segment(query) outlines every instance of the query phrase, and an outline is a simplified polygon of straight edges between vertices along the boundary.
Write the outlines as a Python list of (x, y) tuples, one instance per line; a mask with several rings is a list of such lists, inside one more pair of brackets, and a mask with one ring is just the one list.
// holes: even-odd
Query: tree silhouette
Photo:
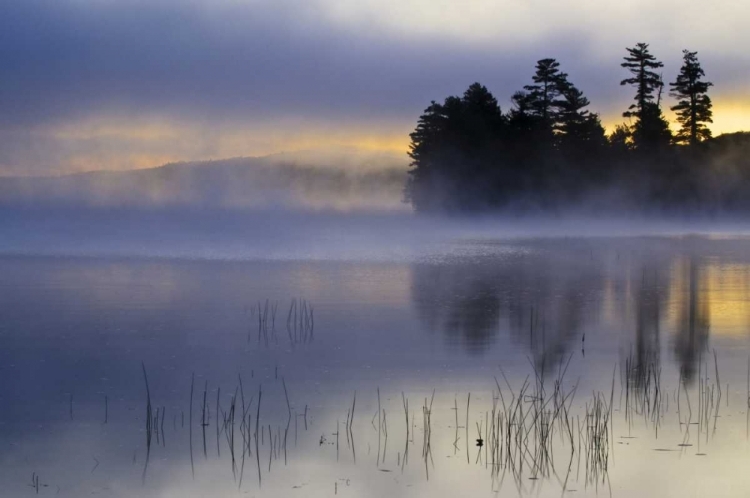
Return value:
[(700, 80), (706, 75), (697, 58), (697, 52), (691, 52), (683, 49), (683, 64), (675, 82), (670, 83), (671, 90), (670, 95), (678, 100), (678, 104), (670, 108), (677, 113), (677, 121), (682, 126), (674, 138), (675, 143), (686, 143), (694, 145), (703, 140), (711, 138), (711, 132), (705, 123), (712, 123), (712, 103), (707, 92), (712, 83)]
[(508, 115), (509, 133), (509, 138), (515, 141), (527, 139), (533, 135), (537, 128), (538, 121), (531, 108), (531, 100), (528, 93), (523, 91), (517, 91), (512, 95), (511, 100), (513, 105)]
[(615, 126), (614, 130), (607, 138), (611, 148), (621, 155), (631, 150), (633, 145), (632, 142), (632, 132), (631, 127), (625, 123)]
[(587, 110), (590, 103), (580, 90), (570, 83), (562, 92), (562, 98), (559, 102), (558, 129), (561, 135), (562, 143), (577, 147), (585, 147), (589, 146), (596, 147), (603, 146), (606, 142), (605, 132), (598, 115)]
[[(632, 85), (636, 87), (635, 103), (631, 104), (623, 116), (629, 118), (633, 117), (637, 119), (633, 127), (633, 137), (636, 148), (657, 146), (667, 144), (671, 136), (668, 124), (661, 112), (660, 103), (661, 91), (664, 85), (661, 75), (653, 70), (663, 67), (663, 63), (657, 60), (648, 50), (649, 45), (645, 43), (637, 43), (634, 48), (626, 48), (629, 55), (625, 57), (621, 66), (629, 70), (632, 76), (621, 81), (620, 85)], [(657, 92), (657, 99), (654, 103), (655, 95)]]
[(633, 75), (633, 77), (622, 80), (620, 85), (634, 85), (636, 88), (635, 104), (631, 104), (627, 111), (623, 113), (623, 117), (632, 117), (641, 118), (647, 103), (653, 102), (655, 91), (663, 86), (661, 76), (652, 70), (663, 67), (663, 63), (658, 61), (648, 50), (649, 45), (645, 43), (637, 43), (634, 48), (626, 48), (629, 54), (628, 56), (624, 57), (625, 62), (621, 63), (621, 66), (629, 70)]
[(419, 118), (415, 131), (410, 134), (411, 139), (409, 155), (412, 161), (405, 189), (405, 200), (413, 205), (417, 211), (428, 210), (431, 206), (430, 198), (431, 190), (437, 187), (436, 183), (440, 165), (436, 160), (436, 150), (440, 145), (440, 137), (445, 134), (448, 118), (445, 112), (444, 106), (432, 100), (430, 105)]
[(659, 148), (665, 148), (671, 143), (672, 137), (668, 122), (661, 111), (661, 107), (656, 103), (648, 102), (643, 109), (639, 119), (633, 124), (633, 140), (635, 148), (640, 150)]
[[(492, 167), (492, 159), (505, 123), (505, 119), (493, 95), (482, 85), (474, 82), (461, 97), (447, 97), (442, 105), (433, 101), (420, 117), (415, 131), (410, 134), (411, 139), (409, 155), (412, 161), (404, 194), (407, 201), (412, 203), (417, 211), (467, 209), (487, 202), (491, 191), (489, 183), (496, 174)], [(476, 195), (479, 189), (484, 191), (484, 195)]]
[(538, 61), (536, 65), (536, 71), (532, 79), (535, 84), (523, 86), (526, 93), (527, 104), (531, 115), (536, 117), (544, 131), (551, 134), (558, 117), (559, 98), (567, 85), (567, 74), (559, 71), (560, 64), (555, 59), (546, 58)]
[(419, 118), (411, 137), (409, 153), (411, 164), (404, 191), (404, 198), (416, 211), (461, 212), (503, 208), (518, 210), (555, 210), (572, 202), (587, 201), (585, 205), (643, 209), (750, 209), (750, 168), (746, 164), (744, 152), (727, 155), (727, 150), (738, 151), (750, 146), (750, 134), (712, 139), (706, 124), (711, 122), (711, 102), (706, 92), (712, 83), (701, 80), (704, 75), (695, 52), (683, 51), (684, 64), (669, 93), (679, 100), (674, 107), (681, 129), (674, 142), (693, 144), (710, 139), (710, 144), (697, 149), (672, 148), (672, 133), (660, 107), (664, 83), (658, 71), (664, 65), (650, 53), (648, 44), (640, 43), (628, 49), (622, 65), (631, 75), (620, 84), (635, 87), (634, 101), (623, 115), (634, 120), (616, 127), (608, 138), (597, 114), (589, 110), (590, 101), (571, 81), (555, 59), (547, 58), (537, 61), (531, 83), (512, 95), (510, 111), (504, 114), (492, 93), (480, 83), (471, 84), (461, 96), (449, 96), (442, 102), (432, 101)]

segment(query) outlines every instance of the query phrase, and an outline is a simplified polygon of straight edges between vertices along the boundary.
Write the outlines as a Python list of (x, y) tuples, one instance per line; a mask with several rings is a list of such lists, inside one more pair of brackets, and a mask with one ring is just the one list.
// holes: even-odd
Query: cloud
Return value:
[[(616, 7), (577, 0), (564, 4), (537, 1), (523, 2), (393, 0), (349, 2), (328, 0), (300, 1), (207, 1), (21, 0), (2, 3), (0, 12), (0, 174), (21, 171), (68, 171), (103, 163), (112, 168), (151, 165), (162, 159), (208, 159), (216, 154), (253, 155), (328, 142), (338, 145), (395, 143), (394, 134), (405, 136), (429, 101), (461, 92), (476, 79), (489, 86), (506, 109), (512, 92), (528, 82), (536, 59), (556, 56), (574, 81), (590, 96), (592, 107), (614, 122), (631, 97), (629, 89), (618, 86), (623, 74), (619, 63), (625, 47), (642, 40), (651, 41), (655, 54), (666, 62), (665, 80), (677, 72), (682, 44), (698, 51), (715, 86), (715, 102), (725, 89), (736, 99), (750, 100), (743, 86), (750, 74), (750, 59), (741, 48), (745, 30), (737, 26), (746, 7), (720, 3), (717, 13), (698, 4), (669, 2), (655, 6), (633, 1)], [(109, 133), (89, 133), (92, 121)]]
[(466, 0), (459, 2), (448, 0), (361, 0), (354, 2), (343, 0), (321, 0), (320, 4), (326, 15), (338, 25), (356, 31), (363, 29), (384, 31), (414, 38), (436, 37), (477, 44), (500, 44), (512, 49), (521, 46), (528, 46), (552, 33), (558, 36), (573, 33), (584, 33), (593, 44), (587, 49), (590, 54), (598, 53), (607, 58), (614, 51), (621, 51), (624, 44), (632, 44), (634, 36), (640, 40), (650, 41), (662, 49), (672, 51), (682, 49), (685, 43), (693, 43), (717, 53), (742, 55), (742, 43), (750, 41), (745, 19), (750, 18), (750, 5), (728, 0), (716, 1), (707, 9), (705, 2), (693, 0), (662, 0), (658, 3), (648, 0), (632, 0), (625, 2), (593, 2), (589, 0), (570, 0), (563, 2), (544, 0)]

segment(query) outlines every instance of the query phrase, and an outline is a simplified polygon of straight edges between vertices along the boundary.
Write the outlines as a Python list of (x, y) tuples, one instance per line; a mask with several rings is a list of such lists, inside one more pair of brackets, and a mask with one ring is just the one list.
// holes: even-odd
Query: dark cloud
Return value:
[(5, 124), (36, 123), (93, 113), (161, 111), (172, 114), (236, 116), (258, 119), (280, 115), (373, 116), (412, 115), (425, 107), (429, 100), (458, 92), (477, 78), (495, 89), (503, 102), (532, 72), (533, 61), (550, 53), (568, 61), (568, 71), (597, 94), (602, 82), (594, 69), (581, 64), (578, 54), (585, 51), (586, 40), (570, 38), (564, 43), (540, 40), (537, 46), (509, 51), (500, 46), (460, 44), (448, 39), (416, 39), (373, 33), (352, 34), (316, 19), (301, 25), (285, 7), (252, 4), (224, 6), (209, 17), (206, 9), (194, 4), (82, 2), (32, 0), (6, 4), (0, 17), (0, 65), (4, 68), (0, 84), (0, 118)]

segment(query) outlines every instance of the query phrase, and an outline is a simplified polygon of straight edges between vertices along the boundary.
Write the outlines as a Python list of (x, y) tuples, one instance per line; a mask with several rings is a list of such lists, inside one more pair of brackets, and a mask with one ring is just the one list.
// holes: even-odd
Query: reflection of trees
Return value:
[(687, 264), (682, 266), (681, 271), (685, 278), (682, 279), (686, 288), (679, 288), (678, 317), (677, 327), (675, 334), (674, 350), (680, 365), (680, 371), (683, 378), (686, 382), (692, 382), (695, 376), (697, 366), (701, 355), (707, 346), (709, 331), (709, 308), (707, 300), (701, 298), (701, 272), (694, 258), (690, 258)]
[[(589, 338), (599, 332), (598, 319), (623, 339), (621, 365), (628, 363), (636, 380), (658, 371), (662, 366), (665, 326), (669, 327), (669, 348), (685, 382), (694, 381), (702, 355), (706, 354), (711, 324), (718, 329), (731, 320), (730, 326), (740, 329), (749, 315), (750, 272), (746, 252), (740, 254), (735, 246), (726, 247), (719, 241), (706, 242), (702, 240), (634, 241), (632, 248), (622, 241), (586, 245), (572, 241), (554, 246), (532, 241), (528, 253), (452, 264), (417, 264), (412, 267), (412, 300), (426, 328), (441, 333), (449, 340), (461, 344), (473, 353), (482, 353), (501, 334), (516, 343), (512, 350), (522, 356), (529, 354), (538, 368), (552, 369), (573, 350), (578, 351), (583, 331), (587, 336), (587, 355), (592, 344)], [(716, 314), (714, 324), (709, 323), (712, 311), (726, 310), (727, 315)], [(699, 259), (710, 250), (712, 259)]]
[(701, 270), (692, 257), (676, 266), (677, 271), (669, 275), (665, 273), (667, 265), (662, 265), (662, 270), (652, 263), (644, 265), (639, 283), (635, 283), (635, 348), (632, 366), (633, 370), (629, 374), (635, 379), (645, 379), (651, 368), (657, 368), (660, 364), (660, 324), (669, 288), (675, 292), (669, 293), (670, 300), (674, 303), (677, 320), (674, 344), (674, 349), (682, 376), (688, 382), (693, 381), (700, 357), (707, 345), (709, 329), (709, 312), (707, 300), (701, 299)]
[(484, 268), (469, 264), (445, 265), (417, 264), (412, 267), (412, 299), (418, 315), (429, 330), (441, 330), (451, 339), (463, 340), (471, 352), (480, 353), (491, 341), (497, 333), (500, 317), (499, 280)]
[(559, 363), (568, 353), (572, 345), (581, 339), (582, 330), (587, 314), (592, 311), (586, 308), (585, 295), (600, 288), (600, 282), (562, 272), (547, 265), (529, 265), (518, 270), (516, 277), (517, 288), (506, 290), (507, 299), (502, 304), (502, 314), (509, 316), (508, 324), (511, 337), (530, 351), (536, 368), (540, 371), (547, 371)]
[(586, 295), (601, 288), (600, 276), (591, 277), (585, 272), (577, 272), (535, 257), (520, 258), (512, 264), (494, 265), (484, 263), (444, 265), (419, 264), (412, 266), (412, 299), (420, 319), (429, 330), (441, 331), (449, 340), (461, 340), (470, 352), (480, 353), (491, 344), (502, 326), (508, 328), (511, 338), (530, 351), (539, 370), (552, 368), (566, 355), (572, 342), (579, 341), (586, 314)]
[(634, 370), (628, 373), (636, 380), (646, 379), (651, 369), (658, 369), (660, 362), (660, 324), (662, 304), (665, 299), (664, 288), (664, 277), (660, 275), (659, 270), (651, 265), (645, 265), (642, 271), (639, 283), (637, 285), (634, 297), (635, 303), (635, 330), (636, 338), (634, 362), (632, 366)]

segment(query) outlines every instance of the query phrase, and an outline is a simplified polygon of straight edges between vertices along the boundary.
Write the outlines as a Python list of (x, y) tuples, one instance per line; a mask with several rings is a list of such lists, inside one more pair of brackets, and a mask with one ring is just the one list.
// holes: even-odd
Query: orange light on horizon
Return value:
[[(124, 170), (152, 168), (179, 161), (202, 161), (241, 157), (255, 157), (283, 153), (294, 153), (334, 151), (340, 155), (348, 150), (370, 153), (389, 154), (406, 164), (410, 141), (409, 134), (416, 125), (418, 115), (409, 120), (402, 118), (390, 120), (359, 120), (313, 121), (298, 117), (290, 117), (262, 123), (224, 123), (218, 126), (209, 122), (187, 120), (181, 121), (157, 115), (145, 116), (96, 116), (33, 131), (41, 139), (54, 141), (62, 152), (52, 151), (48, 161), (55, 166), (53, 174), (75, 173), (96, 170)], [(714, 97), (714, 122), (709, 126), (714, 136), (750, 129), (750, 96), (736, 95)], [(619, 112), (601, 116), (608, 133), (624, 121)], [(678, 127), (671, 111), (664, 111), (673, 129)], [(0, 174), (13, 174), (14, 169), (3, 171), (0, 164)]]
[[(750, 97), (739, 96), (725, 97), (718, 96), (713, 99), (713, 122), (708, 125), (712, 132), (713, 136), (729, 133), (745, 131), (750, 131)], [(611, 133), (617, 125), (629, 122), (619, 113), (609, 113), (601, 115), (602, 123), (606, 129), (607, 133)], [(673, 103), (664, 104), (664, 114), (670, 124), (670, 128), (675, 131), (679, 128), (675, 114), (668, 109)]]

